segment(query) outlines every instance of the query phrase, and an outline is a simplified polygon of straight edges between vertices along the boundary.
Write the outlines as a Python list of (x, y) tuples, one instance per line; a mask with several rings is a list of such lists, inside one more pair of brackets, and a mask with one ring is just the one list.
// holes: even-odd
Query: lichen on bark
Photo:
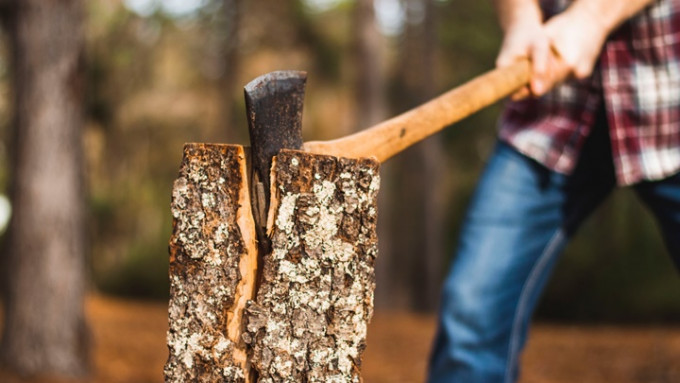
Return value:
[(251, 348), (249, 356), (260, 382), (359, 382), (362, 353), (365, 347), (366, 329), (373, 311), (374, 265), (377, 254), (377, 196), (379, 184), (378, 162), (368, 159), (353, 160), (294, 151), (282, 151), (275, 159), (272, 172), (273, 185), (268, 232), (272, 240), (272, 252), (263, 256), (262, 277), (256, 301), (250, 302), (246, 310), (247, 329), (243, 337)]
[(248, 201), (246, 179), (245, 154), (242, 147), (232, 145), (186, 144), (179, 175), (173, 186), (171, 209), (173, 217), (173, 231), (170, 241), (170, 292), (168, 344), (169, 357), (165, 367), (165, 382), (244, 382), (248, 373), (245, 361), (245, 346), (240, 339), (241, 333), (237, 337), (227, 332), (227, 324), (234, 312), (242, 277), (239, 267), (243, 257), (249, 256), (248, 229), (239, 225), (239, 217), (244, 215), (239, 209), (247, 209), (246, 215), (252, 221), (249, 204), (243, 205), (243, 201)]

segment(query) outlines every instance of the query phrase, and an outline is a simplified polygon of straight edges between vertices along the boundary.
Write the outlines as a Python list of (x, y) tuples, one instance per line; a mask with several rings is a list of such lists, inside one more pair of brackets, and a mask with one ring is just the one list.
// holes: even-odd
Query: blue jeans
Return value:
[[(555, 173), (519, 153), (503, 142), (499, 142), (483, 174), (470, 207), (461, 234), (458, 251), (443, 289), (438, 332), (430, 364), (429, 383), (509, 383), (517, 380), (519, 354), (525, 344), (530, 319), (538, 299), (556, 261), (567, 241), (584, 219), (602, 202), (616, 185), (606, 127), (597, 127), (586, 141), (578, 164), (571, 177)], [(638, 195), (654, 213), (660, 224), (668, 248), (677, 268), (680, 264), (680, 173), (659, 182), (645, 182), (634, 186)]]

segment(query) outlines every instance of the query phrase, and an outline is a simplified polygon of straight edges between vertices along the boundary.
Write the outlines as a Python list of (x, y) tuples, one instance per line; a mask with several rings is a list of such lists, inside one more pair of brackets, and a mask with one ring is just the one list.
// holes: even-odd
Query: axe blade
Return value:
[(301, 149), (303, 144), (301, 131), (302, 113), (306, 79), (306, 72), (298, 71), (276, 71), (261, 76), (248, 83), (244, 89), (253, 163), (253, 168), (256, 172), (265, 186), (269, 187), (269, 175), (272, 158), (282, 149)]
[(264, 234), (270, 196), (270, 174), (272, 159), (282, 149), (302, 149), (303, 144), (301, 128), (303, 104), (306, 81), (306, 72), (300, 71), (275, 71), (256, 78), (246, 85), (244, 89), (247, 116), (250, 139), (253, 176), (252, 186), (254, 195), (253, 202), (255, 220), (258, 227), (258, 235), (261, 246), (266, 246), (267, 239)]

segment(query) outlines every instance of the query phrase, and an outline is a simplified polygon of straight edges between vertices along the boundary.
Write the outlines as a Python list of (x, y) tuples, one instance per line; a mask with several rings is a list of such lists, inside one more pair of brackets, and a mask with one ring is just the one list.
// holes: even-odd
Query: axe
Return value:
[(377, 195), (379, 187), (379, 164), (411, 145), (519, 89), (529, 81), (529, 64), (525, 61), (483, 75), (412, 110), (356, 134), (330, 141), (302, 143), (301, 120), (305, 81), (305, 72), (275, 72), (259, 77), (246, 86), (245, 92), (251, 142), (250, 161), (246, 149), (239, 145), (186, 143), (179, 175), (174, 184), (171, 208), (173, 216), (173, 233), (170, 240), (170, 293), (168, 342), (169, 356), (165, 368), (165, 382), (208, 381), (252, 382), (257, 381), (360, 381), (361, 357), (372, 312), (375, 285), (374, 264), (377, 254)]
[(383, 162), (412, 145), (494, 103), (527, 85), (530, 77), (530, 64), (528, 60), (521, 60), (510, 66), (492, 70), (417, 107), (397, 116), (354, 134), (328, 141), (303, 142), (301, 131), (302, 108), (306, 73), (298, 71), (279, 71), (260, 76), (245, 86), (245, 94), (253, 164), (253, 206), (261, 244), (266, 245), (267, 240), (263, 230), (268, 209), (271, 160), (282, 149), (302, 150), (310, 153), (352, 158), (372, 157)]

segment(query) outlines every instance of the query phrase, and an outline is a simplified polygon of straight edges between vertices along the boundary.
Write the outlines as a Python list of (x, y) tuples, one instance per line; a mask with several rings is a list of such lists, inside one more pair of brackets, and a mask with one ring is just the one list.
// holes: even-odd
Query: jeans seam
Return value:
[(521, 330), (521, 325), (524, 318), (524, 313), (528, 298), (533, 291), (537, 280), (547, 265), (548, 261), (555, 252), (559, 244), (563, 237), (563, 233), (562, 229), (558, 229), (552, 237), (544, 250), (530, 272), (529, 276), (522, 289), (513, 321), (509, 345), (508, 363), (506, 367), (504, 382), (510, 383), (517, 364), (519, 334)]

